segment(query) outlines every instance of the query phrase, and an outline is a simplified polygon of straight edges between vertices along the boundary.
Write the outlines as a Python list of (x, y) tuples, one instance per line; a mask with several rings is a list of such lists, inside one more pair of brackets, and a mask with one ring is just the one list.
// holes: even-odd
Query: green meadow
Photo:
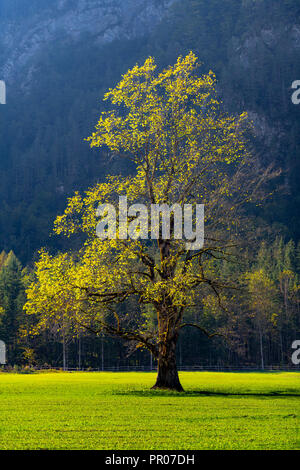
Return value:
[(183, 372), (179, 375), (186, 392), (182, 393), (149, 390), (156, 377), (154, 373), (59, 373), (14, 374), (0, 373), (0, 449), (57, 449), (154, 450), (237, 449), (300, 449), (300, 377), (300, 373), (241, 373)]

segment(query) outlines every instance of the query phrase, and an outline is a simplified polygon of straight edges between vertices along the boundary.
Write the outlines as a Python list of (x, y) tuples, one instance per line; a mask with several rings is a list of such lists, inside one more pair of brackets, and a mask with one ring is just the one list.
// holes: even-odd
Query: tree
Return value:
[(7, 257), (7, 255), (5, 251), (3, 250), (0, 254), (0, 270), (4, 264)]
[(249, 296), (250, 294), (249, 304), (259, 336), (259, 346), (261, 362), (261, 368), (264, 369), (265, 365), (263, 345), (263, 340), (264, 336), (276, 322), (276, 319), (278, 315), (278, 303), (276, 297), (276, 288), (274, 283), (261, 268), (260, 270), (247, 274)]
[[(43, 250), (36, 266), (36, 280), (28, 290), (27, 312), (41, 314), (40, 324), (60, 317), (63, 310), (73, 323), (96, 333), (114, 335), (135, 343), (136, 347), (147, 348), (158, 361), (158, 376), (154, 387), (182, 390), (176, 366), (176, 343), (183, 327), (193, 326), (210, 336), (201, 326), (185, 322), (185, 313), (210, 292), (220, 300), (220, 291), (233, 285), (212, 268), (211, 259), (227, 257), (242, 222), (244, 233), (248, 232), (242, 206), (260, 197), (262, 183), (272, 175), (269, 169), (262, 171), (246, 149), (247, 117), (245, 113), (238, 116), (230, 116), (221, 111), (215, 90), (215, 77), (213, 73), (201, 76), (196, 75), (197, 59), (191, 52), (184, 58), (180, 57), (175, 65), (157, 74), (154, 59), (149, 57), (142, 66), (136, 66), (125, 74), (119, 84), (104, 96), (112, 102), (113, 110), (101, 114), (95, 131), (89, 139), (91, 147), (106, 147), (112, 157), (122, 158), (129, 162), (132, 173), (128, 176), (111, 176), (81, 196), (78, 192), (70, 199), (64, 214), (56, 218), (55, 233), (69, 236), (80, 233), (86, 237), (79, 251), (53, 256)], [(127, 204), (143, 204), (149, 214), (154, 206), (159, 211), (165, 203), (170, 209), (171, 223), (163, 237), (162, 219), (157, 218), (155, 228), (158, 240), (151, 240), (149, 227), (141, 222), (143, 209), (136, 205), (128, 209), (129, 219), (121, 220), (124, 215), (120, 208), (113, 209), (121, 224), (115, 226), (115, 237), (96, 237), (97, 216), (96, 211), (99, 204), (111, 204), (116, 207), (120, 196), (127, 197)], [(200, 203), (205, 205), (205, 246), (194, 250), (192, 244), (175, 236), (177, 203), (181, 209), (185, 203), (193, 207)], [(104, 224), (111, 222), (103, 212)], [(259, 171), (259, 178), (253, 173), (254, 169)]]
[(10, 362), (14, 362), (17, 360), (19, 352), (18, 345), (18, 335), (20, 323), (23, 312), (23, 307), (25, 300), (24, 286), (22, 280), (22, 265), (11, 250), (5, 260), (0, 272), (0, 310), (3, 312), (0, 315), (0, 336), (2, 340), (4, 340), (8, 348), (8, 358)]

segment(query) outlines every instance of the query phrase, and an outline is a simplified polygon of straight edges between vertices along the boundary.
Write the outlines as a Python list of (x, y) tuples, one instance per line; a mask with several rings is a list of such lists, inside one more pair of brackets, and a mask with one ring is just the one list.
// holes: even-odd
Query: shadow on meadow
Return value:
[(113, 395), (120, 395), (140, 397), (147, 397), (151, 398), (160, 397), (176, 397), (180, 398), (201, 397), (221, 397), (236, 398), (240, 397), (275, 398), (284, 398), (291, 397), (300, 398), (300, 394), (293, 391), (283, 390), (285, 391), (277, 390), (279, 391), (259, 392), (253, 392), (249, 391), (241, 392), (202, 390), (196, 390), (180, 392), (164, 390), (153, 390), (132, 390), (116, 391)]
[[(118, 395), (154, 398), (157, 397), (170, 397), (187, 398), (192, 397), (196, 398), (207, 397), (220, 397), (224, 398), (228, 397), (241, 398), (247, 397), (268, 398), (300, 398), (300, 381), (299, 384), (299, 388), (293, 387), (282, 388), (279, 384), (277, 390), (274, 386), (266, 384), (266, 387), (261, 386), (260, 390), (255, 389), (254, 385), (252, 389), (241, 385), (240, 391), (237, 386), (233, 388), (229, 385), (222, 388), (224, 389), (214, 389), (213, 387), (209, 389), (191, 389), (190, 384), (184, 392), (171, 391), (166, 389), (143, 389), (129, 388), (121, 390), (116, 390), (113, 394)], [(282, 375), (282, 371), (273, 371), (267, 373), (267, 375), (278, 376)], [(266, 375), (266, 373), (262, 371), (255, 371), (256, 374)], [(235, 374), (240, 375), (242, 372), (230, 371), (230, 374)]]

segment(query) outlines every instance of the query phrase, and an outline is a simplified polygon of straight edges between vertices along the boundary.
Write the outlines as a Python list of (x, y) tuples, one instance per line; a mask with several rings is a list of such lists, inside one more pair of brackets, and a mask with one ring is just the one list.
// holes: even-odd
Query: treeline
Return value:
[[(278, 237), (271, 245), (263, 241), (254, 256), (247, 252), (239, 255), (234, 262), (215, 262), (214, 269), (219, 270), (220, 276), (225, 273), (236, 280), (236, 288), (223, 294), (219, 300), (212, 293), (199, 300), (199, 304), (188, 312), (186, 317), (187, 321), (199, 323), (207, 332), (219, 334), (210, 340), (198, 330), (186, 328), (182, 330), (177, 352), (179, 366), (191, 366), (195, 365), (239, 367), (243, 366), (264, 368), (271, 365), (291, 366), (292, 342), (299, 338), (300, 328), (299, 280), (300, 276), (300, 244), (296, 247), (293, 241), (286, 242)], [(0, 256), (0, 337), (7, 345), (9, 366), (59, 367), (70, 368), (94, 368), (99, 369), (138, 366), (148, 367), (153, 363), (148, 351), (135, 351), (118, 339), (101, 336), (97, 337), (85, 330), (75, 335), (67, 325), (56, 325), (46, 328), (37, 335), (32, 333), (39, 318), (25, 314), (23, 307), (26, 297), (26, 287), (33, 281), (33, 274), (29, 268), (22, 268), (21, 263), (12, 251), (7, 254), (3, 251)]]

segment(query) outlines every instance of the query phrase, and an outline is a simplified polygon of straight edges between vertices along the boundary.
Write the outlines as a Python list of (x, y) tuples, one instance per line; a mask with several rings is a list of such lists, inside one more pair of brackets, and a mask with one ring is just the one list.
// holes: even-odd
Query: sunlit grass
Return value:
[(137, 449), (162, 449), (299, 449), (300, 373), (238, 373), (182, 372), (181, 380), (186, 392), (182, 394), (149, 390), (155, 379), (155, 374), (149, 373), (49, 373), (26, 375), (0, 373), (0, 449)]

